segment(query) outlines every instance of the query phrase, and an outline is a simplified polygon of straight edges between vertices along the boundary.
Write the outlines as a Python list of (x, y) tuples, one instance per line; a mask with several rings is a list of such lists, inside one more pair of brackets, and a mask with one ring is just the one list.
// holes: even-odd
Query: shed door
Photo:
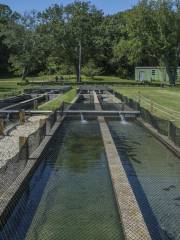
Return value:
[(145, 75), (144, 71), (140, 71), (139, 75), (139, 79), (140, 81), (144, 81), (145, 79)]

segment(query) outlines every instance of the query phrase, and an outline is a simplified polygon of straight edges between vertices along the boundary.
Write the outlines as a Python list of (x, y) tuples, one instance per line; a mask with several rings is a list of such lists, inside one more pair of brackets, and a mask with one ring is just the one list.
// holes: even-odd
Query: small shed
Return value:
[[(135, 80), (138, 81), (142, 81), (140, 82), (147, 81), (169, 81), (169, 78), (165, 67), (136, 67), (135, 70)], [(180, 80), (180, 67), (178, 67), (177, 70), (177, 79)]]

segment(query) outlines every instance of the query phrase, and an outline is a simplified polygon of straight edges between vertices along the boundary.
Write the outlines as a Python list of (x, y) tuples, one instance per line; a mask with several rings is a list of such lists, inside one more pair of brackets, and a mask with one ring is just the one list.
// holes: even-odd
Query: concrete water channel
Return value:
[[(101, 105), (94, 105), (94, 98), (92, 93), (82, 92), (86, 94), (79, 99), (78, 104), (72, 105), (71, 110), (80, 110), (73, 117), (73, 112), (65, 117), (65, 119), (54, 136), (51, 143), (41, 156), (38, 166), (30, 179), (18, 195), (18, 199), (9, 205), (9, 214), (1, 221), (0, 240), (21, 240), (25, 239), (32, 240), (46, 239), (79, 240), (98, 240), (135, 239), (139, 240), (152, 239), (167, 240), (180, 239), (180, 207), (179, 203), (180, 189), (180, 160), (171, 152), (133, 119), (124, 121), (118, 116), (105, 119), (101, 116), (97, 118), (96, 114), (80, 116), (80, 111), (102, 109), (122, 110), (121, 103), (105, 91), (106, 96), (102, 96), (103, 92), (98, 92)], [(113, 135), (111, 139), (106, 133)], [(131, 207), (128, 212), (127, 206)]]
[(20, 110), (27, 111), (26, 114), (29, 111), (35, 110), (39, 107), (38, 106), (55, 98), (61, 94), (65, 93), (70, 90), (71, 90), (71, 87), (69, 86), (52, 87), (46, 86), (41, 86), (43, 87), (39, 87), (31, 89), (26, 89), (23, 94), (22, 94), (4, 99), (0, 99), (0, 115), (3, 120), (4, 120), (5, 130), (5, 135), (19, 124), (19, 112)]
[[(180, 162), (179, 158), (165, 146), (151, 135), (149, 131), (144, 128), (141, 124), (136, 121), (125, 122), (121, 120), (117, 119), (112, 120), (108, 118), (107, 122), (120, 157), (127, 176), (137, 200), (142, 213), (152, 238), (157, 240), (162, 239), (180, 239)], [(108, 104), (106, 100), (107, 96), (101, 97), (101, 103), (104, 109), (117, 109), (118, 105), (116, 104), (113, 106)]]

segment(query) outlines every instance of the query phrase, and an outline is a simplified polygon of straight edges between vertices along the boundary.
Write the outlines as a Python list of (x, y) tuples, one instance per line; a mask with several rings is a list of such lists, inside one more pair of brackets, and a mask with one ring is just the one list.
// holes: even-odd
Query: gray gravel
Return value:
[(34, 117), (30, 117), (27, 122), (23, 125), (20, 125), (15, 128), (10, 134), (10, 136), (7, 136), (0, 140), (0, 168), (4, 166), (8, 160), (15, 156), (19, 151), (19, 136), (23, 136), (27, 137), (34, 132), (39, 128), (39, 120), (41, 119), (45, 119), (48, 117), (46, 116), (32, 116)]

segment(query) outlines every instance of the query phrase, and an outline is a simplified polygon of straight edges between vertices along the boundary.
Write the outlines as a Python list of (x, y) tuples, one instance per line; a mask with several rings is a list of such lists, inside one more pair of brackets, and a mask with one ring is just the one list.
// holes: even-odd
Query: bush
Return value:
[(94, 79), (94, 76), (98, 76), (102, 74), (102, 68), (96, 66), (95, 62), (92, 60), (90, 60), (82, 69), (82, 73), (87, 77), (91, 77), (89, 78)]
[(30, 80), (26, 79), (18, 83), (17, 84), (17, 85), (24, 86), (29, 85), (29, 81)]
[(117, 68), (119, 69), (116, 70), (117, 75), (122, 78), (126, 79), (130, 76), (129, 75), (127, 68), (125, 68), (121, 66)]
[(66, 64), (62, 64), (60, 65), (59, 65), (58, 69), (58, 73), (61, 75), (71, 75), (75, 73), (75, 71), (74, 67), (70, 66)]

